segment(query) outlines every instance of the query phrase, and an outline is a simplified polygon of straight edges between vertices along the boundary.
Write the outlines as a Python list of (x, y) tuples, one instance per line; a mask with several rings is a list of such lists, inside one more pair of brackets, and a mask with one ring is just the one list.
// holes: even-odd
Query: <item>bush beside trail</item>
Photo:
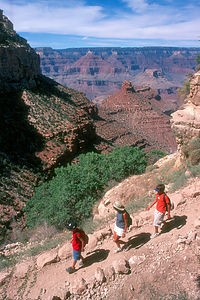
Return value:
[(120, 181), (129, 176), (135, 174), (142, 174), (147, 166), (148, 158), (144, 151), (136, 148), (126, 146), (121, 148), (115, 148), (110, 154), (99, 154), (92, 152), (85, 154), (81, 154), (78, 158), (78, 163), (55, 169), (55, 176), (51, 181), (47, 182), (36, 189), (34, 195), (27, 203), (25, 210), (27, 218), (27, 226), (31, 228), (44, 222), (45, 221), (50, 225), (54, 225), (59, 228), (63, 228), (70, 220), (72, 218), (78, 221), (79, 223), (90, 216), (95, 202), (99, 199), (109, 181), (113, 180)]

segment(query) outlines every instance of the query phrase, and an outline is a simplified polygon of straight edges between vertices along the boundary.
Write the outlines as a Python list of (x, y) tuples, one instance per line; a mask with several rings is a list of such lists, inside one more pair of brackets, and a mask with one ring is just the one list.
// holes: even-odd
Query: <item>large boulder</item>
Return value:
[(25, 278), (25, 277), (29, 271), (30, 271), (32, 266), (33, 266), (33, 262), (29, 260), (25, 261), (24, 261), (20, 263), (15, 266), (14, 276), (17, 278), (21, 279)]
[(76, 294), (80, 295), (86, 291), (87, 287), (86, 281), (82, 278), (81, 277), (78, 281), (77, 279), (72, 282), (70, 287), (70, 291), (72, 294)]
[(116, 274), (128, 274), (130, 271), (129, 265), (127, 261), (126, 260), (122, 258), (123, 259), (113, 261), (113, 264), (112, 265), (114, 269)]
[(105, 281), (105, 275), (103, 269), (102, 269), (99, 267), (98, 267), (95, 272), (95, 278), (98, 283), (101, 284)]
[(53, 263), (57, 262), (59, 260), (58, 255), (58, 253), (57, 248), (56, 250), (52, 250), (41, 254), (41, 255), (38, 256), (37, 261), (37, 266), (40, 268), (42, 268), (47, 265)]
[(72, 245), (70, 243), (66, 243), (58, 249), (58, 258), (61, 260), (67, 259), (71, 257), (72, 255)]
[(108, 281), (114, 281), (115, 279), (115, 270), (113, 266), (107, 266), (104, 271), (104, 272), (106, 279), (106, 281), (110, 282)]

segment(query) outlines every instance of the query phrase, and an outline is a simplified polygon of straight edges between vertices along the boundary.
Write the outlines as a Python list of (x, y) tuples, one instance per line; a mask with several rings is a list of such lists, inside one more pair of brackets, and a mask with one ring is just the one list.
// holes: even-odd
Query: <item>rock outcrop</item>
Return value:
[(14, 87), (14, 89), (34, 87), (35, 85), (35, 79), (40, 73), (40, 60), (39, 56), (28, 44), (26, 40), (22, 38), (13, 30), (13, 26), (11, 22), (3, 14), (2, 10), (0, 10), (0, 55), (1, 59), (0, 64), (0, 92), (11, 91)]
[(173, 134), (170, 126), (169, 117), (163, 114), (160, 110), (153, 108), (152, 101), (157, 102), (161, 101), (159, 95), (148, 87), (146, 88), (134, 88), (129, 81), (125, 81), (122, 86), (121, 90), (110, 96), (104, 101), (102, 103), (98, 110), (101, 118), (96, 122), (97, 130), (97, 134), (103, 138), (111, 144), (111, 143), (116, 146), (122, 146), (126, 145), (144, 147), (149, 150), (152, 149), (161, 149), (164, 151), (172, 152), (176, 150), (175, 136)]
[[(164, 90), (171, 90), (174, 96), (177, 88), (182, 86), (186, 74), (193, 72), (196, 62), (196, 57), (199, 51), (197, 48), (149, 47), (143, 48), (84, 48), (74, 49), (56, 50), (49, 48), (36, 48), (36, 52), (40, 55), (41, 61), (41, 69), (43, 74), (52, 78), (64, 85), (75, 89), (84, 92), (92, 102), (95, 98), (101, 97), (105, 98), (119, 89), (124, 80), (129, 80), (134, 85), (143, 85), (145, 80), (145, 84), (157, 89), (162, 90), (162, 94), (167, 102), (171, 102), (171, 94)], [(172, 103), (173, 111), (176, 109), (176, 103)], [(179, 100), (175, 97), (176, 102)]]
[(179, 147), (180, 154), (181, 158), (183, 156), (182, 147), (185, 145), (194, 138), (200, 137), (200, 71), (198, 71), (198, 72), (194, 74), (190, 81), (190, 93), (186, 99), (185, 98), (185, 102), (180, 109), (172, 114), (172, 117), (171, 122), (173, 130), (174, 130), (177, 137), (177, 143)]

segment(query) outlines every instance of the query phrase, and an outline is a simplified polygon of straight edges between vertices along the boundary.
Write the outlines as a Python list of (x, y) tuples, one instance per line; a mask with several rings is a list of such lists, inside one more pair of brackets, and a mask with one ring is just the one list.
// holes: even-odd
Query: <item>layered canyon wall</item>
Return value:
[[(182, 86), (186, 74), (194, 72), (196, 61), (196, 57), (199, 53), (200, 49), (196, 48), (153, 47), (145, 47), (143, 48), (86, 48), (74, 49), (56, 50), (49, 48), (37, 48), (36, 51), (40, 56), (41, 60), (41, 69), (42, 73), (52, 78), (62, 84), (80, 91), (84, 92), (90, 100), (99, 103), (109, 95), (119, 90), (124, 80), (128, 80), (134, 85), (139, 86), (144, 85), (159, 90), (159, 92), (166, 100), (166, 102), (177, 102), (178, 98), (175, 95), (177, 88)], [(180, 103), (173, 103), (169, 105), (165, 104), (164, 110), (175, 110)]]

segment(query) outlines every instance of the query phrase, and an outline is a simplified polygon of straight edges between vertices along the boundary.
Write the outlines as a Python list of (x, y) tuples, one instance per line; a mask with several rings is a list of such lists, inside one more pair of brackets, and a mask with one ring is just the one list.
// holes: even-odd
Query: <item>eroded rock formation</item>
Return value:
[(194, 74), (190, 81), (190, 93), (186, 99), (185, 98), (185, 102), (180, 109), (172, 114), (172, 118), (171, 123), (177, 137), (177, 142), (179, 146), (180, 153), (182, 156), (182, 146), (186, 144), (192, 139), (196, 137), (200, 137), (200, 71), (198, 71), (198, 72)]
[(96, 122), (97, 130), (97, 134), (116, 146), (121, 146), (126, 145), (144, 147), (147, 149), (162, 149), (163, 151), (172, 152), (176, 150), (176, 142), (170, 126), (169, 117), (163, 114), (160, 110), (153, 108), (152, 101), (160, 101), (160, 96), (154, 91), (149, 88), (134, 88), (129, 81), (125, 81), (122, 86), (121, 90), (110, 96), (105, 100), (99, 108), (99, 116), (102, 118)]

